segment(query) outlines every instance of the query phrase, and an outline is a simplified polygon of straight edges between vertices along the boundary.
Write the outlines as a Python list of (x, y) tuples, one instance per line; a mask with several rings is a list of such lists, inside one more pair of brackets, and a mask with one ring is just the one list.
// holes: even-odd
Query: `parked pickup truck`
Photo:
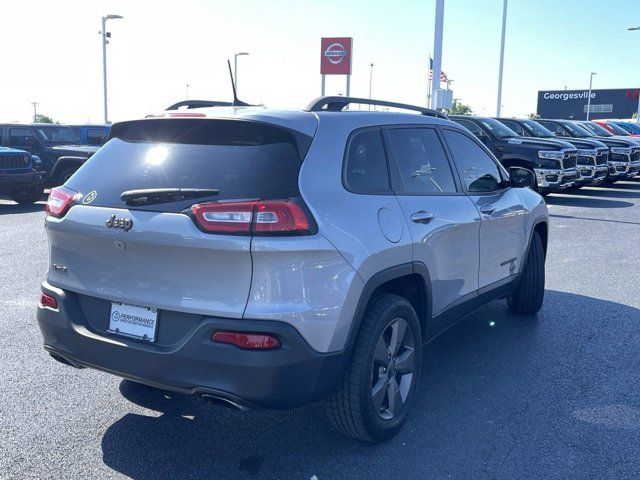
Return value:
[(515, 167), (526, 168), (535, 174), (537, 182), (536, 190), (543, 195), (555, 191), (559, 191), (573, 186), (577, 178), (577, 149), (567, 141), (533, 138), (520, 136), (497, 120), (492, 118), (469, 116), (459, 116), (451, 115), (450, 119), (465, 127), (483, 142), (506, 168)]
[(25, 151), (3, 147), (0, 147), (0, 196), (8, 197), (20, 204), (29, 204), (34, 203), (40, 199), (43, 193), (44, 174), (36, 170), (40, 160)]
[[(577, 166), (577, 175), (576, 186), (591, 185), (597, 185), (603, 183), (607, 177), (609, 148), (603, 143), (597, 140), (588, 138), (575, 138), (562, 138), (578, 149)], [(531, 119), (499, 118), (498, 120), (520, 136), (550, 139), (556, 138), (555, 134), (542, 125)]]
[(46, 184), (50, 186), (61, 185), (100, 147), (79, 145), (79, 140), (74, 134), (70, 127), (52, 124), (35, 124), (0, 124), (0, 145), (23, 150), (37, 156), (42, 160), (39, 170), (46, 174)]
[(567, 137), (567, 141), (576, 138), (597, 140), (605, 144), (609, 149), (609, 153), (608, 164), (609, 170), (607, 178), (607, 182), (611, 182), (635, 176), (638, 172), (639, 165), (640, 147), (636, 142), (627, 139), (623, 137), (615, 137), (604, 134), (596, 136), (593, 132), (581, 126), (579, 122), (569, 120), (549, 119), (537, 119), (536, 121), (544, 126), (555, 134), (560, 137)]

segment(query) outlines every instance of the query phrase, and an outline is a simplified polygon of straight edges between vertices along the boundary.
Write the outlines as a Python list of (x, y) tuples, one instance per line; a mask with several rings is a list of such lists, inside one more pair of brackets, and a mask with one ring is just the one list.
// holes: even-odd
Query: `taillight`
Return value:
[(45, 212), (50, 215), (57, 218), (64, 216), (72, 205), (77, 194), (76, 192), (64, 187), (56, 187), (51, 190), (46, 203)]
[(41, 296), (39, 303), (42, 307), (46, 307), (58, 310), (58, 304), (56, 298), (43, 292), (42, 291)]
[(267, 233), (283, 234), (290, 233), (309, 233), (311, 229), (311, 224), (305, 211), (297, 204), (290, 200), (266, 200), (264, 201), (229, 202), (215, 202), (198, 204), (191, 207), (195, 221), (204, 231), (212, 233), (232, 233), (236, 234)]
[(272, 335), (260, 333), (248, 333), (221, 331), (217, 331), (212, 336), (212, 340), (215, 342), (231, 344), (243, 349), (264, 350), (279, 348), (281, 344), (278, 338)]

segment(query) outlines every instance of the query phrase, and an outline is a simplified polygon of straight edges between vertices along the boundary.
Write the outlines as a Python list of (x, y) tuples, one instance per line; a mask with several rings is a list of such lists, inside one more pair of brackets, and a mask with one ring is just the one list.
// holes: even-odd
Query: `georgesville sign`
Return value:
[[(589, 94), (588, 90), (556, 90), (552, 91), (538, 91), (537, 113), (543, 118), (585, 119)], [(638, 108), (638, 89), (600, 89), (591, 91), (590, 119), (618, 118), (631, 118)]]
[(353, 39), (350, 37), (340, 37), (326, 38), (321, 38), (321, 75), (351, 75), (351, 70), (352, 51)]

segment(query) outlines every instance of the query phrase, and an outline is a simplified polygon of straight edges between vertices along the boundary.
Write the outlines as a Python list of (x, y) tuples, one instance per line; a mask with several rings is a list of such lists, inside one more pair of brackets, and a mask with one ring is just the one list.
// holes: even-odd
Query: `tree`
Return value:
[(52, 118), (46, 115), (42, 114), (36, 114), (34, 119), (35, 123), (47, 123), (51, 124), (56, 123)]
[(452, 115), (465, 115), (472, 114), (472, 110), (470, 106), (459, 102), (458, 100), (454, 99), (452, 106), (448, 113)]
[(526, 116), (530, 119), (534, 119), (541, 118), (537, 113), (530, 113)]

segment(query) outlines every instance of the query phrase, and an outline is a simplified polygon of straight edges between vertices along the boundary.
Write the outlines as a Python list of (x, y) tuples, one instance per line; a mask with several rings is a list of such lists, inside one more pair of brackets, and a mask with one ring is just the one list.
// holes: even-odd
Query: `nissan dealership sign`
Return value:
[(543, 118), (578, 119), (586, 119), (587, 104), (590, 103), (590, 119), (630, 118), (637, 111), (639, 90), (626, 88), (627, 89), (600, 89), (591, 91), (590, 102), (589, 102), (589, 90), (570, 90), (538, 91), (537, 113)]
[(321, 75), (351, 75), (352, 50), (353, 40), (351, 37), (334, 37), (328, 38), (326, 37), (321, 39)]

